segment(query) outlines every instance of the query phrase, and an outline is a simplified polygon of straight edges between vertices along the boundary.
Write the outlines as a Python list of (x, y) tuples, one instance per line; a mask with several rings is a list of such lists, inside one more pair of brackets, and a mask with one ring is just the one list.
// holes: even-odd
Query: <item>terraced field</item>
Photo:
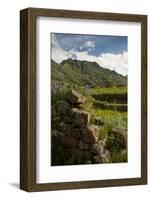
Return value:
[(118, 138), (114, 138), (115, 134), (114, 135), (114, 130), (118, 133), (122, 134), (126, 139), (127, 142), (127, 92), (127, 88), (125, 87), (113, 87), (111, 88), (93, 88), (89, 90), (87, 90), (87, 95), (86, 92), (87, 98), (87, 102), (83, 105), (82, 109), (84, 109), (91, 113), (92, 117), (92, 124), (101, 125), (100, 134), (100, 140), (102, 140), (107, 137), (112, 133), (111, 139), (109, 143), (110, 151), (111, 155), (110, 160), (110, 162), (114, 163), (123, 162), (127, 162), (127, 148), (123, 151), (118, 151), (118, 147), (117, 142), (119, 140)]
[[(107, 163), (116, 163), (127, 162), (127, 87), (97, 88), (90, 88), (80, 87), (76, 85), (72, 88), (68, 87), (53, 94), (52, 103), (56, 108), (59, 102), (64, 102), (67, 100), (66, 96), (69, 89), (73, 89), (85, 97), (84, 103), (80, 104), (78, 108), (83, 112), (83, 111), (90, 114), (90, 120), (89, 127), (95, 127), (99, 130), (98, 135), (98, 141), (95, 148), (99, 148), (102, 150), (96, 150), (101, 152), (101, 157), (102, 161), (98, 162)], [(54, 116), (52, 123), (53, 125), (52, 127), (55, 131), (59, 127), (61, 123), (60, 118)], [(56, 159), (60, 154), (59, 160), (63, 158), (62, 152), (66, 151), (61, 149), (54, 153)], [(69, 115), (63, 118), (64, 122), (66, 121), (70, 124), (71, 123)], [(70, 163), (75, 164), (72, 158)], [(64, 110), (66, 107), (61, 108)], [(56, 146), (54, 149), (56, 150)]]
[(96, 118), (100, 118), (105, 125), (111, 128), (115, 128), (127, 129), (127, 88), (125, 87), (114, 87), (112, 88), (94, 88), (87, 90), (87, 102), (83, 105), (83, 109), (87, 110), (88, 111), (92, 114), (94, 119)]

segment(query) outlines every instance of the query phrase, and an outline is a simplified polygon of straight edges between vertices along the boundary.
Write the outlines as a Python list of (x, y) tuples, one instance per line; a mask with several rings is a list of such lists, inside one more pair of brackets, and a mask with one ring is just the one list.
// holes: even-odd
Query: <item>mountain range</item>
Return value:
[(51, 77), (52, 81), (62, 81), (69, 84), (75, 84), (80, 86), (89, 87), (93, 87), (97, 86), (104, 87), (114, 87), (127, 86), (127, 76), (124, 76), (112, 70), (104, 68), (95, 62), (83, 61), (78, 60), (74, 60), (70, 58), (66, 59), (68, 60), (64, 60), (60, 63), (59, 64), (52, 60), (51, 61)]

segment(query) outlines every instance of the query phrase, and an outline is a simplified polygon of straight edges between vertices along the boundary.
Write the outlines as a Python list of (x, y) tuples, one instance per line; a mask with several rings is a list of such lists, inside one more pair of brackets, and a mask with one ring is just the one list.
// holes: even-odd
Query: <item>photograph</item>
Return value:
[(137, 185), (147, 185), (147, 133), (147, 15), (109, 12), (99, 12), (80, 10), (70, 10), (39, 8), (27, 8), (20, 11), (20, 124), (20, 189), (30, 192), (60, 190), (113, 187)]
[(50, 88), (51, 96), (51, 122), (51, 166), (77, 165), (88, 164), (123, 163), (128, 162), (128, 147), (127, 143), (128, 131), (128, 36), (75, 34), (67, 33), (50, 33), (50, 44), (51, 52), (50, 56), (51, 78), (51, 84)]

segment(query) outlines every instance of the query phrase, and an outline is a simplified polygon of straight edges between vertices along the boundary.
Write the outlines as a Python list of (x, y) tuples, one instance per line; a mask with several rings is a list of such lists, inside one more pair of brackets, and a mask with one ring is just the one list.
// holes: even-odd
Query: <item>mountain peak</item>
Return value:
[(62, 65), (70, 63), (71, 64), (78, 64), (87, 63), (95, 65), (96, 65), (100, 66), (94, 61), (90, 61), (82, 60), (78, 60), (70, 58), (67, 59), (62, 61), (60, 64), (64, 64)]
[(97, 63), (84, 60), (83, 61), (79, 60), (76, 60), (69, 58), (65, 60), (64, 60), (59, 64), (58, 65), (54, 62), (52, 62), (52, 80), (60, 80), (71, 83), (83, 86), (85, 87), (87, 85), (90, 87), (94, 87), (99, 86), (104, 87), (119, 86), (123, 86), (127, 85), (127, 78), (123, 76), (112, 70), (107, 69), (102, 67)]

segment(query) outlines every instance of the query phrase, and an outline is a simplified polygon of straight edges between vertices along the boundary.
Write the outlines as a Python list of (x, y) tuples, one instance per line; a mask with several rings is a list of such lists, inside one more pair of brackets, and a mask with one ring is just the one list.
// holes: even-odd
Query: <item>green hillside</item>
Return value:
[[(127, 113), (128, 109), (127, 104), (127, 76), (123, 76), (114, 71), (101, 67), (95, 62), (82, 61), (67, 59), (58, 64), (52, 60), (51, 63), (51, 103), (52, 107), (51, 112), (52, 116), (51, 120), (52, 130), (52, 152), (51, 156), (53, 165), (89, 164), (104, 163), (118, 163), (127, 162)], [(94, 135), (98, 135), (98, 139), (93, 145), (87, 144), (85, 147), (80, 145), (86, 144), (79, 137), (83, 137), (82, 133), (83, 128), (77, 124), (77, 118), (81, 124), (81, 122), (86, 121), (82, 118), (79, 118), (79, 116), (84, 116), (79, 114), (85, 112), (90, 116), (88, 126), (84, 126), (94, 131)], [(70, 96), (74, 99), (79, 99), (82, 95), (85, 100), (81, 103), (75, 104), (69, 101), (68, 94), (75, 94)], [(100, 160), (96, 160), (96, 153), (93, 155), (92, 151), (95, 146), (100, 156)], [(80, 162), (75, 159), (81, 157), (74, 152), (74, 149), (78, 149), (80, 153), (83, 152)], [(86, 152), (92, 157), (84, 158), (85, 152)], [(76, 111), (78, 112), (78, 118), (75, 114), (71, 114)], [(89, 146), (89, 149), (85, 149)], [(82, 143), (78, 142), (81, 140)]]
[(104, 68), (100, 66), (95, 62), (73, 60), (70, 58), (68, 59), (63, 61), (59, 64), (58, 64), (52, 60), (51, 63), (51, 79), (55, 81), (63, 81), (72, 85), (75, 85), (87, 87), (94, 87), (98, 86), (105, 87), (113, 87), (126, 86), (127, 84), (127, 78), (119, 74), (114, 71), (107, 69)]

